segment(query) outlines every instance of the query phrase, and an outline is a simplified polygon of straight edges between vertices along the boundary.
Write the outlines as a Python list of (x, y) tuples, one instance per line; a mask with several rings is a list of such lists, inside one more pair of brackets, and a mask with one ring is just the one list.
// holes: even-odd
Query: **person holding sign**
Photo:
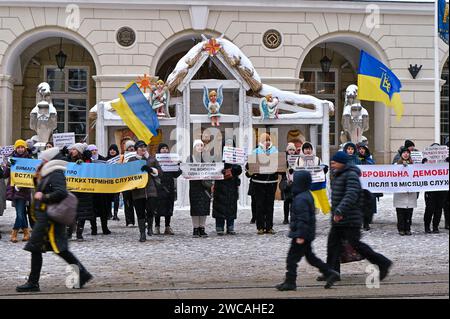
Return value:
[(43, 259), (41, 254), (51, 250), (70, 265), (76, 266), (79, 273), (79, 280), (73, 288), (82, 288), (93, 277), (73, 254), (69, 249), (65, 226), (49, 219), (47, 212), (48, 206), (60, 203), (68, 197), (68, 193), (64, 171), (66, 170), (67, 162), (59, 159), (59, 148), (55, 147), (44, 151), (39, 155), (42, 162), (37, 172), (37, 184), (32, 213), (32, 217), (35, 221), (31, 238), (23, 250), (31, 252), (31, 271), (26, 283), (16, 288), (16, 292), (36, 292), (40, 291), (39, 282)]
[[(193, 226), (193, 238), (208, 237), (208, 235), (205, 231), (206, 219), (210, 212), (212, 194), (213, 182), (209, 180), (191, 180), (190, 183), (189, 195), (190, 203), (190, 210)], [(205, 144), (200, 140), (195, 140), (193, 144), (193, 151), (187, 162), (192, 163), (204, 163), (203, 155)]]
[(157, 192), (157, 183), (156, 181), (162, 173), (162, 171), (158, 162), (155, 158), (148, 153), (147, 144), (143, 141), (137, 141), (135, 145), (136, 155), (128, 160), (130, 162), (140, 160), (146, 161), (146, 164), (142, 167), (142, 171), (148, 172), (149, 178), (146, 187), (132, 190), (132, 196), (138, 219), (138, 224), (140, 235), (140, 242), (146, 242), (146, 234), (145, 232), (146, 228), (145, 223), (147, 218), (148, 235), (152, 237), (153, 231), (153, 223), (154, 215), (158, 193)]
[[(252, 200), (255, 199), (257, 234), (261, 235), (264, 234), (274, 234), (276, 233), (273, 228), (273, 220), (275, 196), (278, 182), (278, 173), (277, 172), (270, 174), (254, 174), (250, 175), (253, 182), (253, 188), (254, 196)], [(270, 135), (264, 132), (259, 138), (259, 145), (253, 152), (254, 155), (269, 155), (278, 153), (278, 149), (272, 143)]]
[[(417, 197), (418, 197), (416, 192), (408, 192), (406, 193), (394, 193), (393, 198), (393, 204), (396, 209), (397, 213), (397, 225), (398, 231), (401, 236), (407, 235), (408, 236), (412, 235), (411, 230), (412, 219), (413, 211), (417, 206)], [(405, 166), (414, 164), (411, 158), (411, 152), (408, 147), (404, 147), (401, 151), (401, 156), (396, 164)]]
[(287, 164), (288, 169), (282, 176), (279, 186), (281, 193), (282, 199), (284, 202), (284, 219), (283, 224), (289, 224), (289, 216), (291, 204), (293, 199), (292, 194), (293, 170), (291, 166), (288, 161), (290, 156), (296, 155), (296, 148), (294, 143), (288, 143), (286, 150)]
[(14, 145), (14, 151), (11, 157), (9, 165), (5, 167), (3, 173), (0, 172), (0, 178), (9, 178), (6, 194), (6, 198), (12, 202), (16, 210), (16, 218), (11, 235), (10, 241), (14, 243), (18, 243), (18, 238), (17, 238), (19, 230), (23, 230), (23, 241), (28, 241), (30, 237), (30, 232), (28, 227), (28, 223), (26, 211), (31, 199), (31, 190), (28, 188), (22, 188), (11, 185), (11, 178), (10, 165), (14, 165), (15, 162), (13, 158), (31, 158), (31, 156), (27, 150), (27, 145), (24, 140), (18, 139)]
[[(226, 222), (227, 229), (226, 233), (229, 235), (234, 235), (236, 234), (234, 226), (234, 222), (237, 217), (239, 193), (240, 180), (239, 177), (242, 173), (242, 167), (239, 165), (225, 163), (223, 173), (225, 179), (216, 181), (215, 184), (213, 206), (213, 212), (212, 216), (216, 219), (216, 231), (219, 236), (225, 235), (225, 224)], [(235, 147), (235, 142), (231, 139), (227, 139), (223, 145), (224, 148), (226, 146), (231, 147)]]
[[(182, 172), (178, 165), (178, 170), (171, 172), (162, 172), (160, 179), (161, 182), (156, 184), (157, 188), (158, 195), (158, 199), (155, 214), (155, 235), (161, 235), (160, 225), (161, 221), (161, 217), (165, 217), (165, 228), (164, 235), (175, 235), (171, 227), (171, 219), (173, 215), (175, 198), (175, 181), (182, 173)], [(158, 153), (163, 154), (169, 154), (170, 152), (168, 144), (161, 143), (158, 147)]]

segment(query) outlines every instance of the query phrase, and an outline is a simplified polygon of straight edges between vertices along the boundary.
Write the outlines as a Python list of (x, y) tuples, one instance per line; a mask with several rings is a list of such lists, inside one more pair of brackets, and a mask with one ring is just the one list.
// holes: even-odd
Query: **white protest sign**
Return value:
[(178, 154), (174, 153), (158, 153), (157, 155), (156, 153), (156, 158), (163, 172), (177, 172), (179, 169), (180, 158)]
[(9, 145), (9, 146), (0, 147), (0, 163), (6, 161), (6, 159), (10, 157), (14, 151), (14, 147), (13, 145)]
[(230, 164), (243, 165), (247, 162), (247, 155), (245, 149), (241, 148), (237, 148), (226, 146), (225, 146), (223, 150), (223, 159), (226, 163)]
[(325, 182), (325, 174), (322, 167), (320, 166), (308, 166), (306, 167), (297, 167), (296, 166), (295, 171), (306, 170), (310, 172), (311, 174), (312, 179), (312, 183)]
[(57, 147), (61, 149), (65, 146), (69, 147), (70, 146), (74, 144), (75, 144), (75, 133), (73, 132), (69, 132), (71, 133), (57, 133), (53, 134), (53, 141), (54, 147)]
[(289, 167), (295, 167), (297, 161), (300, 156), (301, 155), (288, 155), (288, 159), (287, 159)]
[(419, 151), (412, 151), (411, 154), (411, 158), (414, 164), (421, 164), (423, 159), (423, 153)]
[(188, 180), (223, 180), (224, 178), (222, 171), (224, 168), (224, 163), (182, 163), (181, 168), (183, 173), (183, 177)]
[(444, 191), (449, 189), (449, 168), (448, 163), (437, 163), (439, 164), (419, 165), (358, 165), (362, 173), (360, 178), (361, 184), (363, 189), (367, 189), (373, 193), (399, 193), (412, 192), (435, 191)]
[(423, 152), (423, 158), (425, 158), (428, 160), (427, 163), (430, 164), (445, 162), (446, 158), (449, 157), (449, 151), (447, 146), (442, 146), (438, 145), (440, 146), (434, 146), (426, 147)]

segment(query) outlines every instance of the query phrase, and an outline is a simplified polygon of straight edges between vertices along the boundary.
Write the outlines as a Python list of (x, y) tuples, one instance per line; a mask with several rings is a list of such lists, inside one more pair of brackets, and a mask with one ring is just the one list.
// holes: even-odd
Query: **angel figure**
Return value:
[(261, 99), (259, 107), (260, 107), (261, 118), (262, 120), (266, 119), (270, 119), (277, 118), (278, 120), (278, 105), (279, 101), (275, 96), (275, 98), (271, 95), (273, 94), (269, 94), (267, 95)]
[(152, 90), (151, 90), (149, 99), (153, 109), (157, 112), (157, 117), (165, 117), (170, 118), (169, 107), (170, 94), (168, 89), (163, 80), (158, 80), (156, 83), (156, 87)]
[(208, 116), (211, 120), (212, 127), (213, 126), (220, 126), (219, 119), (221, 115), (220, 110), (223, 100), (223, 85), (219, 86), (217, 93), (216, 91), (210, 91), (208, 95), (208, 90), (206, 86), (204, 86), (203, 101), (204, 105), (208, 112)]

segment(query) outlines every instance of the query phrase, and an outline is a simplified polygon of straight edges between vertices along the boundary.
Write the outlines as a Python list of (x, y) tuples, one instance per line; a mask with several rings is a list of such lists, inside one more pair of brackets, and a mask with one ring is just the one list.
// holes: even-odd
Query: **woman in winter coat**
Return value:
[(51, 148), (41, 153), (40, 157), (43, 161), (37, 172), (37, 186), (32, 209), (32, 218), (36, 220), (30, 240), (26, 245), (24, 249), (31, 252), (31, 271), (26, 283), (16, 288), (16, 292), (35, 292), (40, 291), (39, 284), (40, 274), (42, 266), (42, 254), (48, 251), (52, 251), (65, 260), (68, 264), (78, 266), (79, 274), (79, 281), (74, 288), (82, 288), (88, 281), (92, 279), (92, 275), (87, 270), (69, 250), (66, 234), (65, 226), (49, 219), (47, 212), (47, 206), (51, 204), (57, 204), (64, 200), (68, 195), (66, 184), (66, 179), (64, 173), (66, 169), (67, 162), (63, 160), (59, 160), (59, 148)]
[(361, 162), (358, 156), (357, 149), (356, 145), (354, 143), (348, 142), (350, 143), (346, 143), (343, 149), (343, 151), (349, 155), (350, 159), (348, 164), (359, 165), (361, 165)]
[[(94, 209), (94, 193), (74, 192), (75, 196), (78, 198), (77, 215), (76, 236), (77, 240), (81, 241), (84, 240), (83, 235), (84, 228), (86, 220), (89, 220), (91, 224), (91, 233), (96, 234), (96, 227)], [(69, 148), (69, 154), (68, 161), (81, 165), (83, 163), (91, 163), (92, 152), (87, 151), (87, 145), (80, 143), (76, 143)], [(68, 228), (68, 236), (70, 240), (74, 229), (73, 225)]]
[[(393, 200), (393, 204), (396, 209), (397, 213), (397, 225), (399, 233), (402, 236), (406, 235), (408, 236), (412, 235), (411, 230), (412, 219), (413, 211), (417, 206), (417, 192), (407, 192), (405, 193), (394, 193)], [(401, 156), (399, 160), (396, 164), (407, 166), (413, 164), (410, 154), (410, 150), (405, 147), (401, 151)]]
[(289, 155), (295, 155), (296, 151), (295, 143), (288, 143), (286, 150), (286, 157), (287, 165), (288, 169), (282, 176), (279, 186), (281, 193), (281, 197), (284, 202), (284, 219), (283, 224), (289, 224), (289, 218), (290, 208), (292, 203), (293, 197), (292, 193), (293, 173), (293, 168), (289, 166), (288, 159)]
[[(189, 180), (190, 187), (189, 191), (190, 205), (190, 213), (193, 225), (193, 237), (197, 238), (200, 237), (208, 237), (208, 235), (205, 231), (206, 220), (210, 213), (213, 183), (211, 181), (201, 180)], [(187, 161), (191, 163), (200, 163), (204, 162), (203, 156), (202, 154), (204, 150), (204, 143), (200, 140), (195, 140), (193, 144), (193, 152)]]
[[(216, 231), (219, 236), (225, 235), (225, 223), (227, 228), (226, 233), (230, 235), (236, 235), (234, 223), (237, 218), (240, 180), (239, 177), (242, 173), (242, 166), (225, 163), (223, 173), (225, 179), (216, 181), (214, 187), (213, 213), (212, 215), (216, 220)], [(235, 147), (234, 141), (230, 139), (231, 140), (226, 141), (223, 146)]]
[[(173, 216), (175, 197), (175, 180), (183, 173), (179, 167), (178, 170), (173, 172), (162, 172), (160, 179), (160, 183), (156, 184), (157, 188), (158, 198), (155, 214), (155, 234), (160, 236), (161, 232), (160, 225), (161, 221), (161, 217), (165, 217), (165, 228), (164, 235), (175, 235), (171, 227), (171, 217)], [(168, 153), (170, 152), (169, 148), (167, 144), (161, 143), (158, 147), (158, 153)]]
[(146, 143), (142, 141), (137, 141), (135, 145), (137, 155), (129, 159), (129, 162), (140, 160), (146, 161), (141, 170), (147, 172), (149, 176), (147, 184), (144, 188), (132, 190), (132, 196), (138, 219), (138, 225), (140, 233), (140, 242), (146, 242), (146, 232), (145, 234), (146, 227), (145, 223), (147, 218), (148, 235), (152, 237), (153, 231), (153, 223), (154, 215), (157, 203), (157, 183), (156, 181), (162, 173), (162, 171), (158, 162), (155, 158), (148, 153)]
[[(112, 220), (119, 221), (118, 214), (119, 207), (120, 203), (120, 196), (119, 192), (114, 194), (109, 194), (107, 195), (108, 199), (107, 205), (108, 213), (108, 218), (112, 218)], [(106, 158), (107, 161), (112, 159), (120, 155), (119, 147), (115, 144), (111, 144), (108, 150), (108, 154)], [(114, 203), (114, 214), (112, 214), (113, 205)]]
[[(376, 197), (369, 191), (364, 189), (362, 193), (362, 209), (364, 218), (363, 219), (363, 228), (366, 232), (370, 230), (370, 224), (376, 211)], [(361, 164), (359, 165), (374, 165), (375, 163), (371, 155), (369, 148), (364, 144), (358, 144), (358, 157)]]
[[(11, 235), (10, 241), (14, 243), (18, 243), (18, 233), (20, 229), (23, 231), (23, 241), (28, 241), (30, 237), (30, 232), (28, 226), (27, 213), (27, 208), (31, 199), (31, 189), (27, 188), (23, 188), (11, 185), (10, 167), (8, 165), (3, 171), (1, 178), (9, 178), (6, 193), (6, 199), (12, 201), (16, 210), (16, 218)], [(31, 158), (26, 149), (28, 144), (23, 140), (17, 140), (14, 146), (14, 150), (12, 157), (17, 158)], [(10, 163), (12, 165), (16, 162), (11, 158)]]
[[(102, 230), (102, 232), (105, 236), (111, 234), (111, 232), (108, 228), (108, 202), (109, 194), (99, 193), (93, 193), (93, 209), (95, 217), (94, 217), (93, 221), (91, 235), (98, 235), (97, 226), (97, 218), (100, 218)], [(92, 153), (91, 159), (93, 163), (98, 163), (98, 165), (103, 165), (102, 163), (107, 159), (100, 155), (98, 149), (96, 145), (91, 144), (86, 149)]]
[[(273, 228), (273, 219), (275, 195), (278, 184), (278, 172), (271, 174), (258, 174), (248, 175), (252, 178), (254, 185), (254, 197), (256, 204), (256, 218), (257, 234), (261, 235), (266, 234), (274, 234), (276, 233)], [(253, 155), (262, 155), (260, 154), (270, 155), (278, 153), (278, 149), (272, 143), (270, 135), (264, 132), (259, 138), (259, 146), (253, 151)]]

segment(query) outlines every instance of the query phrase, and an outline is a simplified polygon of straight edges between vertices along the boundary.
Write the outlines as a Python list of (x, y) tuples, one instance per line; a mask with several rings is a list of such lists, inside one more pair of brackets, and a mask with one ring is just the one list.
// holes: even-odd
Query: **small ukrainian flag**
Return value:
[(160, 127), (157, 115), (144, 95), (135, 82), (132, 82), (127, 86), (125, 91), (119, 94), (119, 102), (112, 102), (112, 106), (117, 112), (124, 122), (139, 139), (149, 143), (152, 137), (158, 135), (157, 130)]
[(331, 212), (331, 209), (327, 194), (326, 183), (326, 181), (322, 182), (320, 182), (312, 183), (311, 189), (311, 193), (314, 199), (315, 207), (320, 210), (323, 214), (327, 214)]
[(400, 81), (392, 71), (377, 59), (363, 51), (361, 51), (360, 61), (358, 75), (358, 99), (360, 100), (382, 102), (387, 106), (393, 108), (397, 116), (397, 120), (401, 119), (404, 112), (404, 107), (400, 96), (400, 92), (402, 85)]

